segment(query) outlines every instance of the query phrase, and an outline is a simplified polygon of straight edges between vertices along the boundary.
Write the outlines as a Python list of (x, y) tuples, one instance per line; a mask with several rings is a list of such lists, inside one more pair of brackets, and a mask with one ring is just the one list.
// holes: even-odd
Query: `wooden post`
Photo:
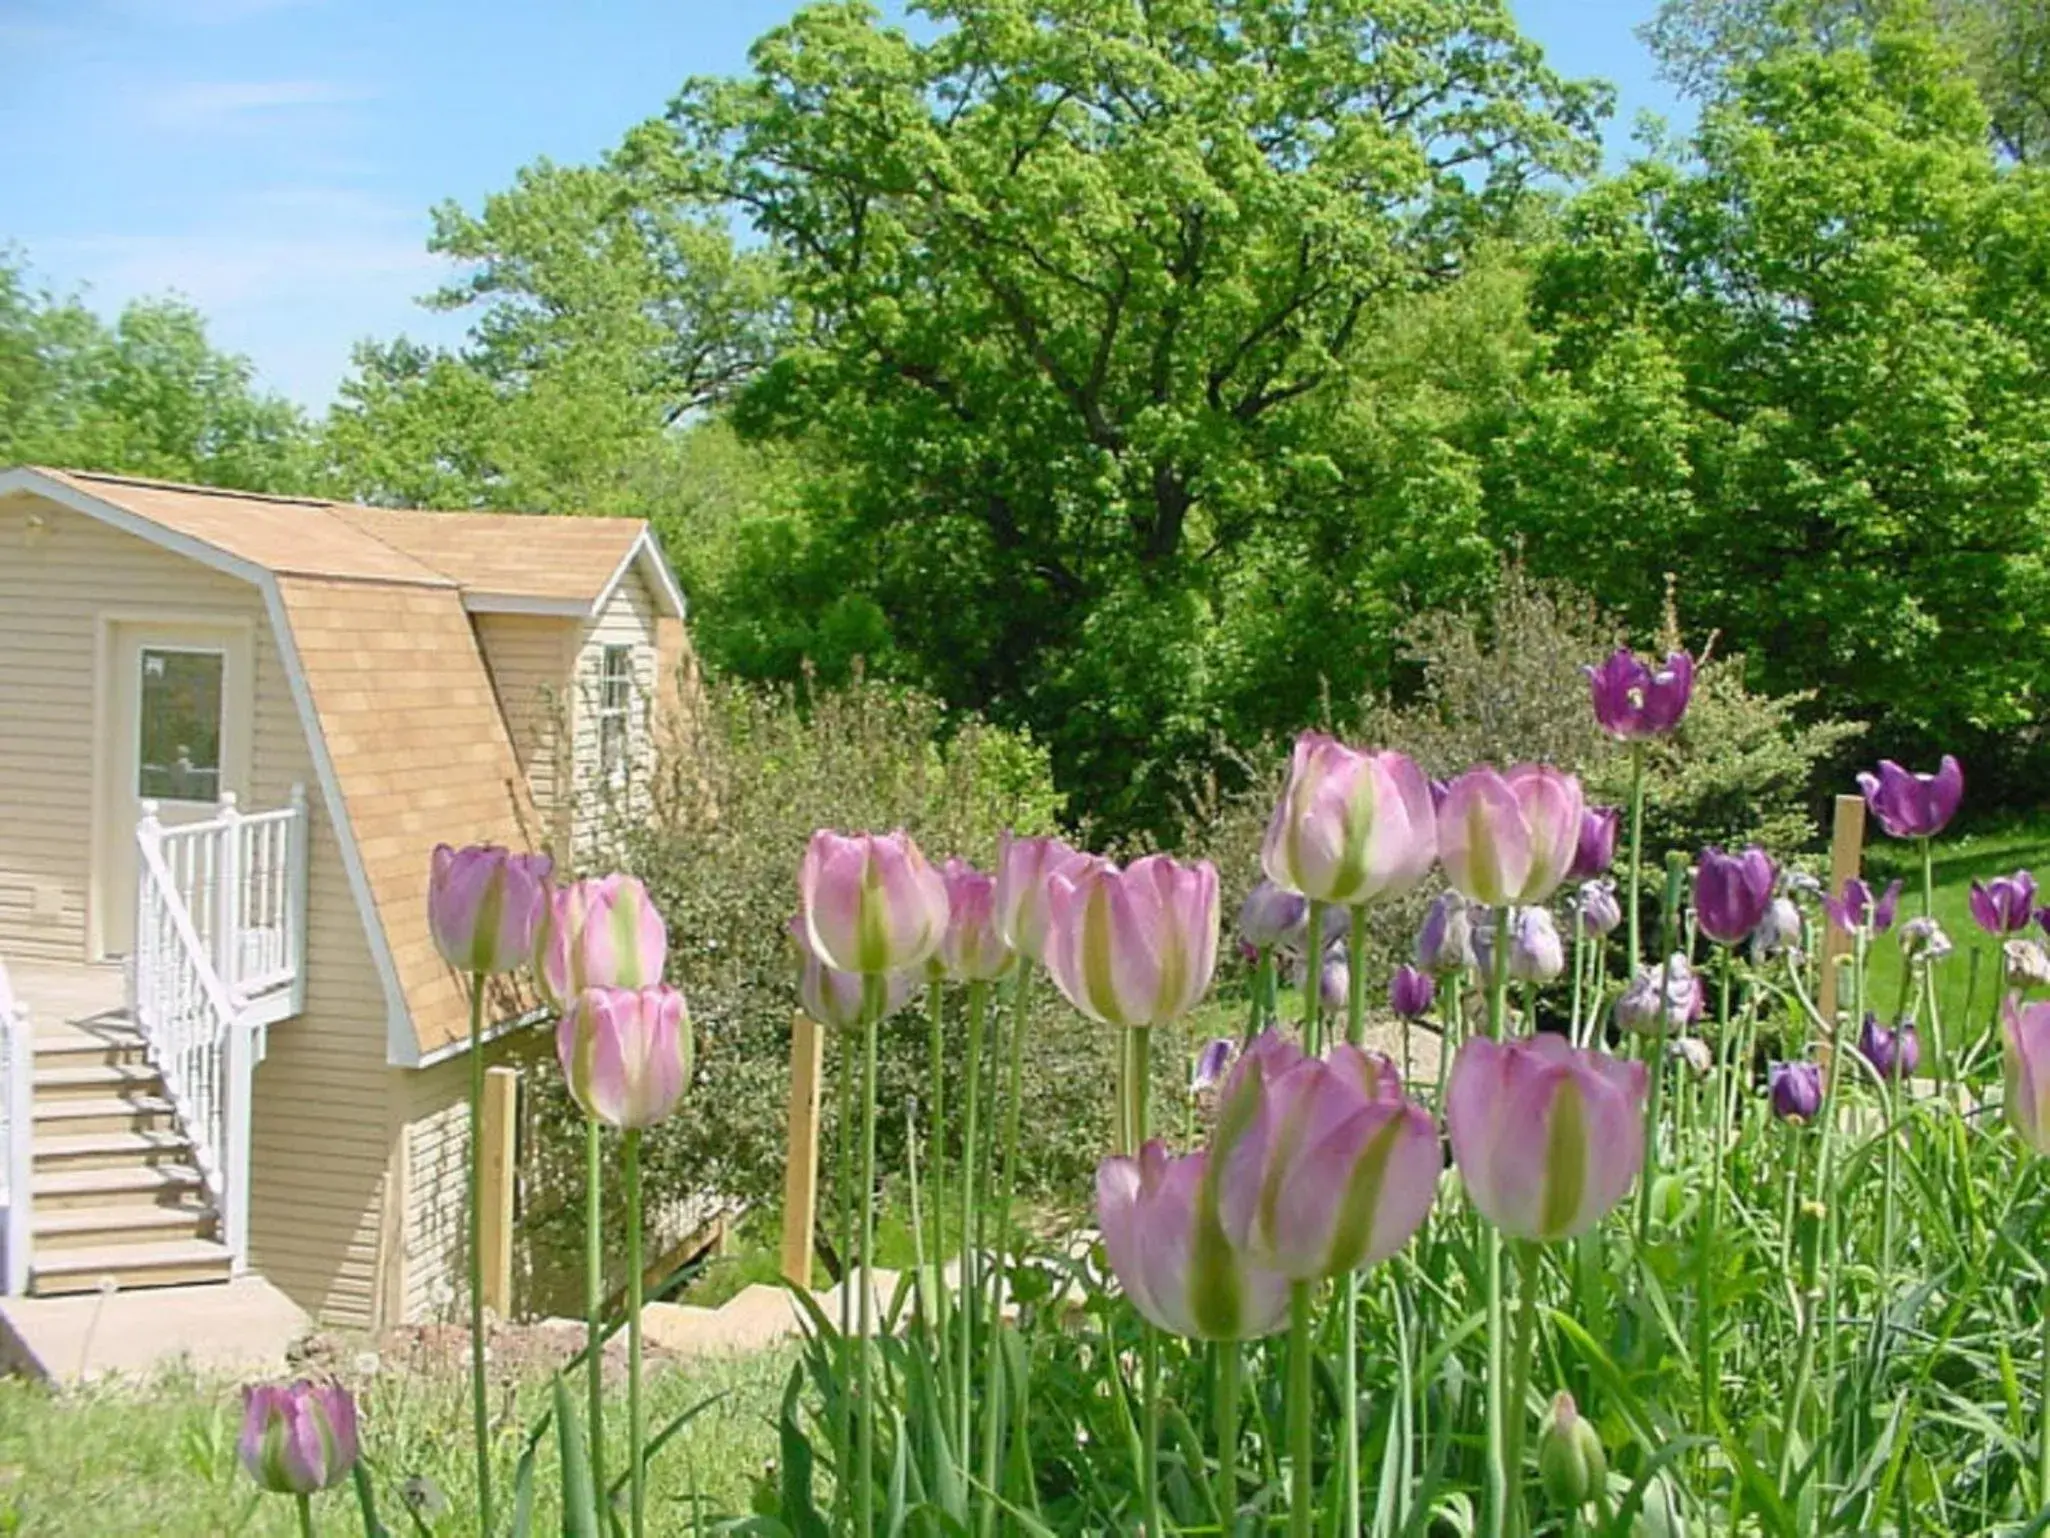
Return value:
[(512, 1239), (514, 1219), (515, 1132), (519, 1074), (512, 1067), (500, 1066), (486, 1070), (480, 1133), (481, 1166), (480, 1223), (481, 1294), (484, 1306), (503, 1319), (510, 1316), (512, 1304)]
[[(1857, 795), (1840, 795), (1835, 798), (1833, 819), (1830, 880), (1831, 896), (1840, 893), (1844, 883), (1860, 874), (1866, 811), (1865, 799)], [(1837, 1007), (1838, 975), (1837, 959), (1848, 951), (1851, 941), (1825, 919), (1818, 1001), (1819, 1009), (1825, 1023), (1833, 1018)]]
[(822, 1064), (822, 1037), (818, 1025), (800, 1011), (793, 1016), (781, 1266), (783, 1276), (794, 1285), (809, 1288), (812, 1282), (814, 1221), (816, 1217), (819, 1096)]

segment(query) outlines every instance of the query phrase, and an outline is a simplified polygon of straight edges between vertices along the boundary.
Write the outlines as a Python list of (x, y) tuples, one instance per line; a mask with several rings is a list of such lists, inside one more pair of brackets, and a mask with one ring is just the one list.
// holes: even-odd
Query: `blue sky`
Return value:
[[(398, 334), (454, 341), (462, 322), (421, 310), (415, 300), (443, 280), (442, 264), (424, 250), (429, 208), (446, 197), (473, 206), (537, 156), (572, 162), (597, 157), (634, 123), (659, 111), (686, 75), (741, 70), (750, 40), (794, 11), (798, 0), (46, 0), (0, 0), (0, 243), (19, 246), (40, 281), (111, 312), (136, 295), (177, 291), (205, 311), (217, 343), (251, 357), (263, 383), (317, 409), (330, 399), (357, 338)], [(1640, 109), (1681, 116), (1634, 34), (1656, 0), (1511, 0), (1517, 16), (1564, 73), (1609, 79), (1620, 91), (1610, 150), (1619, 155)]]

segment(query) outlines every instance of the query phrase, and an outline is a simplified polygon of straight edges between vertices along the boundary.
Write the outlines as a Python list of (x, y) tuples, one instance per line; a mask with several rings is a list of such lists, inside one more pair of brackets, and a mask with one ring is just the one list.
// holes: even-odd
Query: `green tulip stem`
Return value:
[[(1233, 1538), (1238, 1504), (1238, 1415), (1241, 1390), (1242, 1348), (1237, 1340), (1226, 1340), (1217, 1344), (1218, 1370), (1216, 1424), (1219, 1469), (1217, 1502), (1222, 1538)], [(2046, 1382), (2050, 1382), (2050, 1349), (2046, 1349)], [(2046, 1408), (2044, 1424), (2050, 1428), (2050, 1408)]]
[(1274, 954), (1271, 947), (1261, 946), (1257, 953), (1253, 986), (1244, 1041), (1247, 1045), (1259, 1035), (1264, 1026), (1270, 1019), (1270, 996), (1273, 982)]
[[(1507, 1399), (1501, 1234), (1493, 1225), (1483, 1222), (1487, 1319), (1486, 1439), (1487, 1453), (1483, 1538), (1506, 1538), (1510, 1488), (1506, 1434)], [(1506, 944), (1510, 911), (1505, 907), (1494, 910), (1494, 967), (1488, 980), (1488, 1033), (1491, 1040), (1501, 1040), (1506, 1012), (1507, 987)]]
[(644, 1538), (646, 1501), (644, 1440), (645, 1430), (642, 1397), (643, 1223), (640, 1152), (641, 1129), (629, 1126), (623, 1134), (623, 1199), (626, 1206), (627, 1267), (629, 1516), (631, 1538)]
[(485, 1340), (482, 1289), (481, 1140), (480, 1136), (484, 1075), (482, 1028), (486, 974), (480, 971), (472, 973), (469, 1001), (469, 1126), (471, 1130), (468, 1165), (468, 1267), (472, 1410), (477, 1475), (480, 1530), (488, 1534), (494, 1530), (490, 1459), (490, 1434), (487, 1387), (485, 1377)]
[(858, 1192), (860, 1239), (858, 1318), (859, 1341), (856, 1353), (857, 1445), (855, 1484), (856, 1531), (864, 1538), (872, 1538), (874, 1527), (874, 1468), (875, 1418), (872, 1388), (874, 1305), (874, 1202), (876, 1167), (878, 1030), (885, 1000), (886, 978), (880, 974), (864, 973), (862, 991), (861, 1173)]
[[(1165, 1534), (1160, 1505), (1159, 1452), (1162, 1414), (1160, 1375), (1160, 1342), (1158, 1329), (1149, 1322), (1143, 1324), (1142, 1351), (1144, 1418), (1141, 1479), (1147, 1534)], [(1149, 1100), (1152, 1027), (1131, 1027), (1129, 1059), (1132, 1089), (1130, 1118), (1134, 1152), (1143, 1147), (1149, 1135)]]
[(1019, 956), (1012, 992), (1010, 1049), (1004, 1099), (1003, 1152), (996, 1192), (995, 1245), (998, 1265), (990, 1289), (990, 1312), (985, 1338), (985, 1365), (978, 1532), (986, 1536), (994, 1531), (997, 1509), (995, 1494), (999, 1459), (997, 1424), (1002, 1395), (1001, 1310), (1010, 1272), (1010, 1208), (1016, 1180), (1022, 1097), (1022, 1064), (1027, 1031), (1032, 967), (1029, 959)]
[[(1940, 1094), (1944, 1093), (1950, 1075), (1941, 1022), (1938, 1011), (1933, 959), (1925, 958), (1920, 969), (1928, 1028), (1931, 1075)], [(1922, 916), (1933, 918), (1933, 843), (1929, 837), (1919, 839), (1922, 873)]]
[(1640, 1175), (1637, 1221), (1637, 1246), (1640, 1257), (1647, 1251), (1655, 1180), (1658, 1167), (1659, 1130), (1666, 1065), (1669, 1003), (1681, 892), (1686, 870), (1685, 856), (1669, 856), (1661, 925), (1661, 970), (1654, 1011), (1655, 1031), (1649, 1061), (1649, 1093), (1644, 1125), (1644, 1150)]
[[(976, 1209), (976, 1175), (978, 1168), (978, 1129), (980, 1086), (980, 1063), (989, 985), (980, 979), (967, 984), (967, 1024), (962, 1154), (960, 1162), (961, 1208), (960, 1284), (962, 1303), (957, 1316), (958, 1356), (957, 1449), (964, 1468), (969, 1462), (973, 1361), (973, 1327), (979, 1308), (979, 1250), (970, 1240)], [(935, 1189), (935, 1207), (940, 1197)]]
[(1626, 967), (1626, 980), (1634, 977), (1636, 968), (1642, 960), (1639, 897), (1643, 825), (1645, 753), (1644, 742), (1633, 741), (1631, 753), (1630, 828), (1628, 883), (1628, 934), (1629, 954)]
[(297, 1516), (297, 1525), (302, 1538), (313, 1538), (315, 1530), (312, 1515), (310, 1494), (298, 1493), (294, 1497)]
[(1310, 1055), (1317, 1055), (1321, 1050), (1321, 985), (1323, 950), (1322, 941), (1323, 915), (1327, 904), (1313, 897), (1307, 904), (1304, 946), (1305, 964), (1303, 987), (1303, 1050)]
[(1581, 1021), (1583, 998), (1583, 982), (1586, 971), (1586, 941), (1585, 928), (1576, 905), (1573, 921), (1572, 979), (1568, 1038), (1576, 1047), (1585, 1045)]
[(606, 1489), (603, 1471), (603, 1376), (604, 1298), (602, 1209), (604, 1183), (601, 1124), (593, 1117), (586, 1121), (585, 1261), (587, 1357), (586, 1368), (589, 1451), (593, 1491)]
[[(928, 1160), (926, 1181), (935, 1228), (934, 1265), (940, 1267), (947, 1249), (944, 1228), (947, 1210), (944, 1193), (945, 1092), (944, 987), (937, 975), (928, 982), (930, 1113), (927, 1141)], [(945, 1336), (950, 1302), (943, 1276), (935, 1275), (933, 1321), (939, 1339)]]
[(1521, 1281), (1513, 1355), (1513, 1379), (1505, 1416), (1507, 1445), (1502, 1479), (1511, 1507), (1507, 1526), (1513, 1533), (1523, 1531), (1522, 1468), (1531, 1363), (1534, 1355), (1538, 1303), (1543, 1274), (1542, 1251), (1537, 1244), (1529, 1243), (1518, 1245)]
[[(1340, 1312), (1342, 1397), (1339, 1454), (1340, 1533), (1346, 1538), (1358, 1538), (1361, 1526), (1358, 1406), (1358, 1313), (1359, 1275), (1351, 1270), (1340, 1280), (1336, 1305)], [(1348, 991), (1347, 1042), (1357, 1048), (1364, 1041), (1366, 909), (1357, 905), (1350, 908), (1348, 942)]]
[[(1704, 1434), (1713, 1434), (1719, 1393), (1714, 1336), (1716, 1310), (1714, 1269), (1718, 1248), (1724, 1241), (1720, 1225), (1725, 1171), (1717, 1143), (1735, 1123), (1733, 1118), (1720, 1115), (1708, 1138), (1709, 1188), (1707, 1210), (1698, 1245), (1697, 1302), (1700, 1421)], [(1734, 960), (1732, 947), (1721, 947), (1718, 1014), (1716, 1099), (1718, 1111), (1728, 1108), (1722, 1097), (1723, 1077), (1730, 1071), (1729, 1046)]]
[(2039, 1390), (2039, 1414), (2037, 1460), (2037, 1505), (2039, 1509), (2050, 1506), (2050, 1269), (2046, 1269), (2043, 1293), (2040, 1302), (2041, 1324), (2041, 1350)]
[(1312, 1283), (1297, 1281), (1290, 1284), (1290, 1330), (1287, 1389), (1291, 1468), (1290, 1538), (1308, 1538), (1313, 1529), (1314, 1506), (1312, 1400)]
[[(836, 1472), (851, 1469), (853, 1462), (853, 1404), (845, 1396), (854, 1374), (854, 1298), (852, 1290), (856, 1235), (853, 1175), (853, 1130), (855, 1115), (856, 1033), (842, 1028), (838, 1033), (838, 1110), (836, 1130), (836, 1190), (840, 1296), (837, 1380), (843, 1397), (844, 1413), (837, 1418)], [(838, 1521), (844, 1522), (852, 1482), (839, 1477), (834, 1490)]]

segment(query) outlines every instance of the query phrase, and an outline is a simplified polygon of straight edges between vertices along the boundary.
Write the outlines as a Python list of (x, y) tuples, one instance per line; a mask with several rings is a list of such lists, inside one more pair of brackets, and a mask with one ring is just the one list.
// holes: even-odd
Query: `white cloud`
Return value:
[(259, 81), (184, 82), (163, 87), (146, 96), (140, 104), (144, 119), (158, 127), (191, 131), (243, 126), (270, 126), (279, 115), (314, 108), (334, 107), (367, 100), (371, 92), (335, 82), (306, 79)]

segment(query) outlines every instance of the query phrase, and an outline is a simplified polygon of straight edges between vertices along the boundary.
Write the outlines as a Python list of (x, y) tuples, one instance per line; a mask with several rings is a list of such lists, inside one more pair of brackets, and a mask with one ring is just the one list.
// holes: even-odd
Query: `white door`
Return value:
[(168, 826), (214, 816), (223, 790), (244, 792), (249, 749), (249, 646), (247, 630), (190, 624), (119, 623), (111, 627), (105, 702), (99, 867), (94, 880), (99, 948), (102, 957), (125, 955), (132, 945), (136, 894), (135, 830), (145, 801), (155, 802), (158, 818)]

